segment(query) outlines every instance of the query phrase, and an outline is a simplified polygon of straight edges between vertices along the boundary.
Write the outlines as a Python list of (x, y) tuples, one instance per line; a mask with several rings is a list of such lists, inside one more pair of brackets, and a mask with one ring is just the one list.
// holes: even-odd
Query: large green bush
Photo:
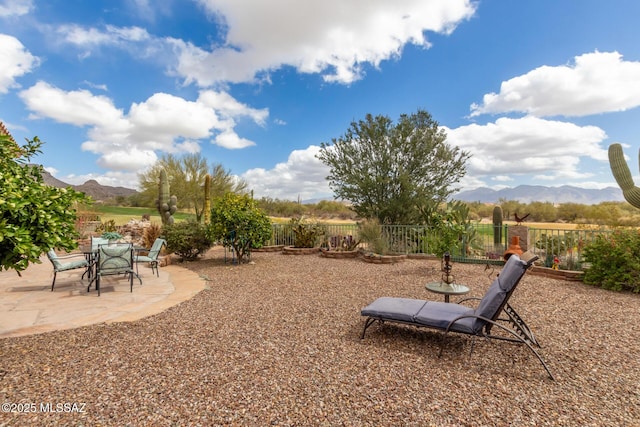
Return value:
[(253, 248), (261, 246), (271, 238), (272, 230), (271, 221), (262, 209), (258, 208), (255, 200), (246, 194), (227, 193), (226, 195), (214, 201), (211, 211), (210, 231), (213, 239), (222, 242), (225, 247), (231, 247), (238, 259), (238, 263), (242, 263), (245, 259), (245, 255)]
[(640, 230), (617, 230), (611, 234), (597, 236), (595, 240), (585, 246), (583, 253), (583, 259), (592, 265), (585, 271), (584, 283), (616, 291), (628, 290), (636, 293), (640, 292)]
[(32, 157), (40, 153), (41, 141), (36, 137), (32, 140), (28, 140), (24, 146), (18, 146), (9, 135), (0, 135), (0, 271), (12, 269), (19, 273), (33, 263), (40, 263), (40, 256), (52, 248), (71, 250), (77, 247), (75, 224), (77, 219), (76, 205), (89, 202), (85, 195), (70, 188), (55, 188), (44, 183), (42, 166), (29, 164)]
[(193, 260), (204, 253), (213, 246), (213, 241), (209, 235), (205, 226), (193, 219), (163, 226), (162, 232), (167, 242), (167, 247), (169, 251), (174, 253), (179, 256), (184, 260)]

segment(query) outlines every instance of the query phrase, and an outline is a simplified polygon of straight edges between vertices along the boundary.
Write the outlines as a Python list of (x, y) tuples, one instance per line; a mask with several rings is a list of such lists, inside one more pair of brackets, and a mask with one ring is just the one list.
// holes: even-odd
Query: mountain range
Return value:
[[(586, 189), (567, 185), (556, 187), (521, 185), (519, 186), (495, 190), (485, 187), (460, 192), (454, 195), (454, 199), (470, 202), (497, 203), (501, 200), (515, 200), (522, 203), (541, 202), (549, 202), (554, 204), (565, 203), (573, 203), (591, 205), (611, 201), (619, 202), (624, 201), (621, 189), (616, 187), (609, 187), (602, 189)], [(43, 171), (44, 182), (55, 187), (64, 188), (69, 186), (88, 195), (96, 201), (105, 201), (121, 196), (127, 197), (138, 192), (127, 187), (115, 187), (102, 185), (94, 180), (90, 180), (80, 185), (70, 185), (54, 177), (49, 172)], [(321, 200), (306, 200), (302, 203), (316, 203)]]
[(129, 188), (100, 185), (96, 180), (89, 180), (80, 185), (70, 185), (54, 177), (48, 171), (43, 171), (42, 175), (45, 183), (51, 186), (61, 188), (71, 187), (76, 190), (84, 193), (95, 201), (105, 201), (113, 199), (120, 196), (127, 197), (138, 192), (137, 191)]
[(455, 199), (470, 202), (493, 203), (498, 203), (500, 199), (507, 200), (514, 200), (522, 203), (541, 202), (549, 202), (554, 204), (565, 203), (574, 203), (588, 205), (598, 204), (602, 202), (620, 202), (625, 200), (622, 193), (621, 189), (616, 187), (609, 187), (602, 189), (587, 189), (566, 185), (555, 187), (524, 185), (496, 190), (485, 187), (459, 192), (452, 197)]

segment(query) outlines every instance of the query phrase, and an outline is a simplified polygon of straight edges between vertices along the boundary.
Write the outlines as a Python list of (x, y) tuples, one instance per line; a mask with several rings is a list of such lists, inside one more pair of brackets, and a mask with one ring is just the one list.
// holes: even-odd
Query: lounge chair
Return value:
[(81, 278), (90, 271), (90, 263), (85, 258), (83, 253), (58, 256), (53, 248), (47, 252), (47, 256), (53, 265), (54, 273), (51, 289), (52, 292), (54, 289), (56, 278), (58, 272), (74, 270), (75, 269), (83, 269), (85, 270)]
[(159, 262), (158, 257), (162, 249), (162, 247), (167, 245), (167, 243), (164, 239), (158, 238), (154, 242), (152, 246), (149, 250), (147, 255), (135, 255), (134, 260), (136, 264), (136, 272), (138, 272), (138, 263), (143, 262), (149, 262), (153, 273), (155, 268), (156, 273), (159, 278)]
[[(547, 372), (550, 378), (554, 378), (549, 368), (534, 347), (540, 346), (530, 329), (509, 303), (507, 302), (526, 271), (538, 257), (522, 257), (528, 260), (526, 262), (517, 255), (511, 255), (501, 271), (475, 309), (460, 303), (471, 300), (478, 300), (478, 298), (468, 298), (456, 303), (448, 303), (405, 298), (381, 297), (360, 311), (366, 318), (361, 337), (363, 339), (368, 328), (375, 322), (383, 323), (388, 322), (430, 328), (442, 331), (443, 335), (439, 355), (441, 357), (446, 336), (449, 332), (453, 332), (486, 338), (504, 340), (526, 345), (536, 356)], [(505, 333), (498, 335), (491, 333), (494, 326)], [(503, 312), (506, 317), (500, 319)], [(473, 352), (473, 341), (471, 349)]]

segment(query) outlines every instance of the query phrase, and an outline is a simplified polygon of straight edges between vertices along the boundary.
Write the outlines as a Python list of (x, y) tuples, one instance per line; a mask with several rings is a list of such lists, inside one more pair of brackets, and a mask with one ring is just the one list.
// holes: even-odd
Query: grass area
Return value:
[[(132, 219), (141, 219), (143, 215), (148, 214), (152, 222), (161, 222), (160, 216), (155, 208), (94, 205), (90, 210), (100, 216), (102, 223), (113, 219), (117, 225), (123, 225), (127, 223)], [(523, 225), (531, 228), (544, 229), (573, 230), (579, 227), (579, 225), (570, 223), (532, 222), (524, 222)], [(315, 218), (309, 217), (310, 220), (316, 220), (321, 223), (326, 224), (355, 225), (356, 221), (348, 219)], [(177, 212), (174, 216), (176, 220), (181, 221), (196, 216), (191, 212)], [(291, 218), (277, 217), (271, 217), (272, 222), (278, 224), (285, 224), (289, 222)], [(516, 225), (515, 221), (503, 221), (507, 225)], [(490, 226), (492, 223), (483, 221), (483, 224)], [(492, 229), (488, 228), (489, 232)]]
[[(100, 220), (104, 223), (113, 219), (118, 226), (126, 224), (132, 219), (141, 219), (144, 215), (149, 214), (151, 222), (161, 223), (161, 219), (159, 213), (154, 208), (134, 207), (111, 206), (97, 205), (93, 205), (91, 211), (100, 216)], [(190, 217), (194, 217), (194, 213), (184, 212), (176, 212), (173, 217), (178, 221), (185, 220)]]

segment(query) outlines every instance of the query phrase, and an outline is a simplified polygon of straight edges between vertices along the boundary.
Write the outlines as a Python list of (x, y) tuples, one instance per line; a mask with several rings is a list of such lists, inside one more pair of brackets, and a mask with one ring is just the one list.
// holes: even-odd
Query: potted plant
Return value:
[(109, 242), (109, 244), (113, 244), (124, 237), (119, 233), (115, 231), (105, 231), (107, 232), (103, 232), (101, 236), (103, 239), (107, 239)]

